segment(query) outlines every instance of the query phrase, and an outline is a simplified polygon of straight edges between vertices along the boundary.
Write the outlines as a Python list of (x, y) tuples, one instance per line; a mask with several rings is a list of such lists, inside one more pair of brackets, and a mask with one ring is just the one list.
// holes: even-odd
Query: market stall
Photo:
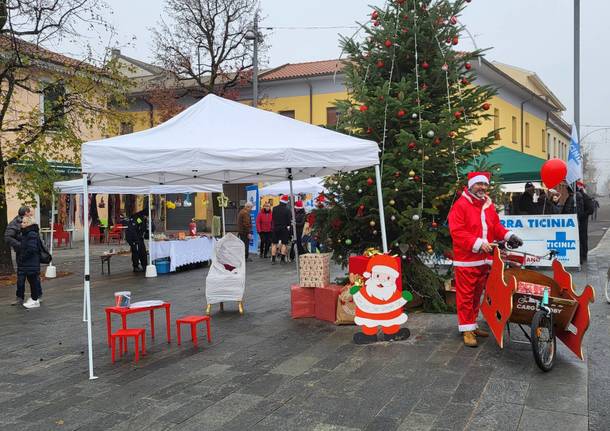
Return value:
[[(88, 186), (111, 186), (182, 185), (290, 181), (327, 175), (375, 166), (382, 244), (385, 252), (387, 246), (379, 165), (379, 148), (377, 143), (346, 135), (281, 116), (271, 112), (257, 109), (213, 95), (208, 95), (200, 101), (166, 122), (152, 129), (83, 144), (82, 149), (83, 192), (87, 193)], [(88, 232), (85, 232), (85, 271), (84, 292), (86, 299), (89, 369), (90, 379), (94, 378), (88, 250)], [(290, 186), (292, 202), (295, 194)], [(85, 219), (89, 209), (85, 206)], [(236, 126), (227, 127), (228, 122)]]
[(149, 246), (150, 259), (154, 261), (158, 259), (170, 258), (170, 272), (174, 272), (179, 267), (186, 265), (210, 261), (212, 257), (213, 248), (216, 241), (214, 238), (202, 236), (200, 237), (187, 237), (182, 240), (164, 240), (150, 241)]

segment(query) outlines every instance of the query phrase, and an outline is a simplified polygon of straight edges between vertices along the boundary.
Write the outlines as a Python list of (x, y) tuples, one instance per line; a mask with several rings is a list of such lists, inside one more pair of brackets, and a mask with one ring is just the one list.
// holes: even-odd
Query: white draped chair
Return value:
[(206, 290), (207, 314), (210, 314), (212, 304), (220, 304), (220, 310), (223, 311), (223, 303), (229, 301), (237, 301), (239, 306), (239, 312), (243, 315), (243, 296), (245, 288), (246, 271), (245, 252), (244, 243), (237, 237), (233, 234), (229, 233), (216, 242), (212, 258), (212, 263), (206, 279)]

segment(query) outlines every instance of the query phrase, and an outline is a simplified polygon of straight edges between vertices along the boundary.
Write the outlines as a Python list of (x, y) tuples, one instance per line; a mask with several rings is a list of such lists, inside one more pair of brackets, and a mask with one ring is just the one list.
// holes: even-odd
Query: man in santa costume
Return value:
[(455, 277), (456, 297), (459, 331), (463, 333), (463, 339), (466, 346), (477, 347), (477, 336), (488, 337), (488, 333), (478, 328), (477, 319), (479, 313), (481, 296), (486, 283), (491, 263), (492, 242), (497, 241), (506, 241), (511, 248), (516, 248), (523, 244), (522, 240), (506, 229), (501, 223), (493, 203), (486, 193), (489, 186), (490, 172), (470, 172), (468, 176), (468, 186), (454, 204), (450, 210), (448, 219), (450, 232), (453, 242), (453, 264)]
[(406, 322), (408, 318), (402, 307), (413, 298), (409, 291), (402, 291), (400, 278), (401, 274), (400, 261), (388, 255), (379, 254), (371, 257), (368, 262), (366, 272), (363, 274), (366, 280), (363, 286), (355, 285), (350, 289), (355, 305), (355, 315), (354, 322), (362, 327), (362, 332), (355, 333), (353, 339), (356, 344), (369, 344), (377, 341), (378, 326), (381, 326), (383, 333), (382, 341), (402, 340), (409, 337), (410, 331), (406, 328), (401, 328), (400, 325)]

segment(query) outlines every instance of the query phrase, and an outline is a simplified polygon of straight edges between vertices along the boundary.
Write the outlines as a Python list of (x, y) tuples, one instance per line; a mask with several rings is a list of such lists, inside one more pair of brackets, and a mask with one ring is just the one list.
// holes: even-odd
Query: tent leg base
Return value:
[(240, 316), (244, 314), (244, 310), (243, 301), (239, 301), (238, 305), (239, 309)]
[(211, 304), (207, 304), (206, 311), (206, 315), (208, 315), (208, 317), (211, 313), (211, 309), (212, 305)]
[(154, 265), (147, 265), (145, 275), (146, 278), (150, 278), (157, 277), (157, 273), (156, 266)]

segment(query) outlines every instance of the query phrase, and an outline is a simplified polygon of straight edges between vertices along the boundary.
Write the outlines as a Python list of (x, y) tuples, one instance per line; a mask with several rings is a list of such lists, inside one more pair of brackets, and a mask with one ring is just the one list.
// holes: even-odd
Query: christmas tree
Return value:
[[(421, 1), (391, 0), (382, 8), (372, 9), (371, 22), (362, 27), (367, 34), (364, 40), (342, 39), (342, 46), (347, 58), (345, 69), (349, 99), (337, 103), (339, 118), (337, 130), (378, 142), (380, 146), (381, 171), (388, 244), (391, 253), (402, 256), (403, 268), (403, 286), (422, 297), (427, 310), (443, 311), (444, 307), (442, 296), (443, 279), (426, 264), (435, 257), (441, 257), (450, 250), (451, 243), (446, 222), (448, 211), (463, 185), (468, 166), (476, 165), (493, 143), (495, 131), (476, 141), (471, 139), (471, 133), (484, 120), (489, 118), (489, 101), (495, 90), (489, 86), (473, 85), (476, 73), (472, 65), (482, 55), (482, 51), (462, 52), (458, 50), (463, 29), (457, 19), (468, 1), (427, 0)], [(361, 253), (369, 247), (382, 248), (374, 169), (337, 174), (327, 180), (324, 207), (317, 210), (316, 233), (333, 252), (333, 259), (346, 267), (349, 254)]]

